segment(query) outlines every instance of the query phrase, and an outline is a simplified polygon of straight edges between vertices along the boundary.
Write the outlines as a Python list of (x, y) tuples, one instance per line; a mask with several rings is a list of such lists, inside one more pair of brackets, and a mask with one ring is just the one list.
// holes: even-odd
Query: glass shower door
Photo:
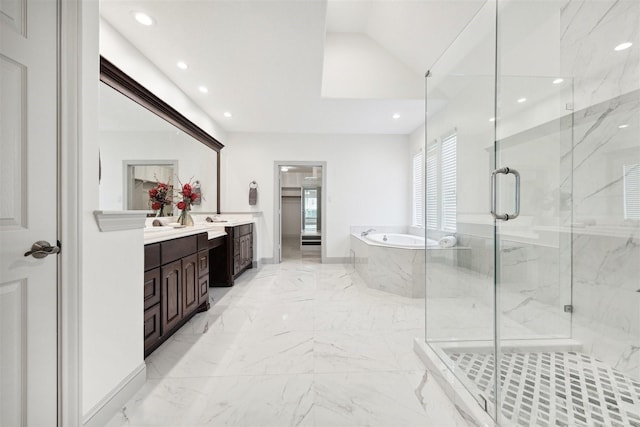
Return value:
[(640, 171), (640, 58), (639, 41), (640, 4), (636, 0), (597, 2), (547, 2), (520, 0), (487, 1), (479, 13), (435, 64), (426, 80), (427, 113), (425, 147), (427, 237), (441, 242), (426, 248), (426, 341), (452, 373), (500, 425), (528, 426), (533, 425), (640, 425), (640, 352), (639, 302)]
[(488, 210), (488, 200), (490, 196), (489, 176), (494, 167), (495, 115), (495, 30), (496, 2), (487, 1), (469, 25), (431, 69), (426, 77), (426, 136), (425, 140), (426, 200), (426, 237), (441, 243), (426, 249), (426, 342), (458, 378), (482, 407), (495, 417), (495, 353), (494, 222)]
[(497, 367), (501, 373), (498, 388), (498, 420), (504, 425), (531, 425), (548, 420), (550, 409), (541, 403), (554, 400), (550, 387), (553, 380), (544, 366), (554, 364), (550, 356), (553, 352), (570, 350), (572, 301), (571, 268), (573, 80), (561, 74), (560, 23), (561, 6), (560, 2), (500, 1), (497, 18), (497, 108), (495, 153), (496, 163), (492, 182), (495, 195), (492, 208), (496, 217), (495, 260), (497, 343)]

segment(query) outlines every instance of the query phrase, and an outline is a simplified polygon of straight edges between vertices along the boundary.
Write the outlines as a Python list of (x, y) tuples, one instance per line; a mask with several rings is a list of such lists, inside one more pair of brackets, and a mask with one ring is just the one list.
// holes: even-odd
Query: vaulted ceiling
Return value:
[[(101, 16), (162, 71), (208, 114), (229, 132), (341, 133), (408, 134), (424, 122), (424, 74), (483, 4), (481, 0), (385, 0), (381, 1), (307, 0), (282, 1), (278, 0), (190, 0), (100, 0)], [(155, 23), (150, 26), (139, 25), (132, 16), (139, 11), (148, 14)], [(182, 70), (175, 65), (183, 60), (189, 67)], [(209, 92), (201, 93), (199, 86), (205, 86)], [(224, 112), (230, 112), (233, 117), (225, 117)]]

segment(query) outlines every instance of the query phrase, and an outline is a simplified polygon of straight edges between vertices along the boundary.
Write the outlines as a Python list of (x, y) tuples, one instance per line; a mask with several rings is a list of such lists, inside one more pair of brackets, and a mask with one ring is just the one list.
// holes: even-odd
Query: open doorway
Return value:
[(280, 262), (284, 260), (300, 260), (321, 262), (324, 256), (324, 210), (325, 162), (276, 162), (277, 199), (276, 208), (276, 233), (275, 261)]

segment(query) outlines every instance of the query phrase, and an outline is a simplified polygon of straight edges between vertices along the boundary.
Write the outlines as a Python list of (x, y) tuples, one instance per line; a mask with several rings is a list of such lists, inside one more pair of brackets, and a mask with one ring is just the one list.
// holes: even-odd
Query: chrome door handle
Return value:
[[(508, 167), (504, 167), (499, 169), (494, 170), (491, 175), (491, 213), (494, 219), (508, 221), (517, 218), (520, 212), (520, 173), (516, 170)], [(500, 214), (496, 213), (497, 206), (496, 205), (496, 174), (513, 174), (515, 178), (515, 212), (511, 214)]]
[(39, 259), (47, 257), (48, 255), (60, 253), (60, 246), (52, 246), (46, 241), (37, 241), (32, 245), (31, 250), (24, 254), (25, 257), (32, 256)]

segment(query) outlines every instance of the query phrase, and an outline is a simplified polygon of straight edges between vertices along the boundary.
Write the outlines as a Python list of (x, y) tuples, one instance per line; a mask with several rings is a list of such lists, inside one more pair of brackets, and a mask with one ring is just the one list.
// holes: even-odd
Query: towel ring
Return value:
[(258, 186), (256, 181), (252, 181), (249, 183), (249, 187), (252, 188), (257, 188), (257, 186)]

